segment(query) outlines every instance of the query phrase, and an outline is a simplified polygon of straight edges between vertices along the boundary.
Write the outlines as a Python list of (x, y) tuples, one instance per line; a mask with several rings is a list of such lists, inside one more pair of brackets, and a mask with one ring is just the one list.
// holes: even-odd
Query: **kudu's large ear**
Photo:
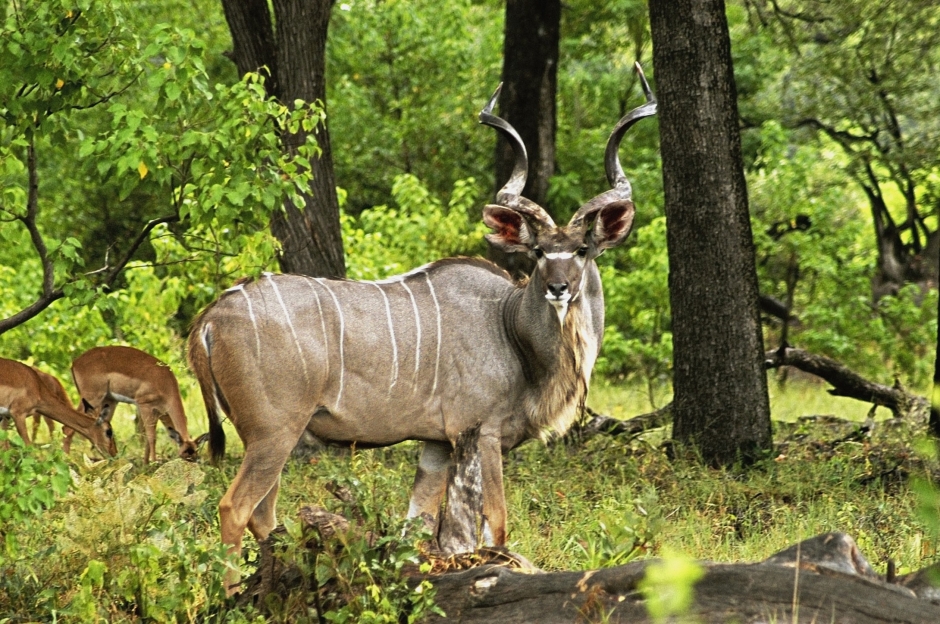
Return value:
[(492, 229), (492, 233), (486, 235), (486, 239), (495, 246), (508, 253), (517, 252), (527, 252), (535, 243), (535, 234), (532, 228), (526, 221), (522, 213), (502, 206), (490, 204), (483, 209), (483, 219), (485, 224)]
[(599, 252), (616, 246), (624, 241), (632, 229), (635, 213), (635, 206), (631, 200), (622, 200), (607, 204), (597, 211), (592, 232), (592, 237)]

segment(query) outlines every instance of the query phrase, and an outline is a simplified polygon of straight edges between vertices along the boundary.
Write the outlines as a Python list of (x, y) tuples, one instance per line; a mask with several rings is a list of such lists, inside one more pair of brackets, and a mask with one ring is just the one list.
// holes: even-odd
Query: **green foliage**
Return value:
[(398, 209), (382, 205), (363, 211), (357, 219), (342, 215), (344, 245), (348, 261), (347, 274), (353, 279), (378, 279), (402, 272), (443, 257), (455, 255), (475, 255), (483, 253), (483, 236), (488, 230), (480, 220), (471, 220), (468, 215), (474, 206), (473, 180), (457, 180), (446, 208), (418, 179), (408, 174), (396, 177), (392, 190), (392, 197)]
[(353, 215), (368, 207), (384, 204), (400, 174), (410, 174), (422, 180), (433, 194), (443, 197), (458, 180), (474, 179), (472, 193), (476, 205), (491, 192), (492, 160), (493, 134), (478, 127), (476, 117), (499, 80), (503, 7), (466, 0), (442, 3), (431, 0), (403, 1), (350, 0), (333, 7), (328, 51), (328, 98), (331, 103), (330, 125), (338, 184), (349, 191), (347, 208)]
[(400, 475), (381, 462), (375, 453), (353, 452), (348, 459), (323, 458), (318, 464), (320, 477), (332, 491), (342, 490), (345, 502), (338, 511), (354, 521), (349, 528), (325, 536), (305, 529), (291, 519), (285, 522), (287, 533), (276, 537), (273, 550), (281, 564), (296, 571), (304, 581), (299, 588), (277, 595), (268, 595), (262, 606), (269, 617), (282, 621), (317, 621), (389, 624), (420, 622), (433, 613), (444, 615), (434, 603), (434, 587), (427, 581), (413, 582), (407, 577), (430, 571), (430, 565), (419, 562), (420, 545), (431, 537), (418, 520), (404, 520), (402, 515), (388, 513), (400, 489)]
[(140, 475), (127, 480), (131, 465), (125, 462), (112, 463), (92, 480), (86, 480), (76, 488), (67, 511), (53, 521), (61, 522), (58, 549), (63, 555), (75, 554), (88, 561), (80, 579), (79, 587), (65, 611), (78, 616), (92, 612), (105, 617), (112, 604), (134, 603), (141, 616), (155, 621), (168, 622), (187, 618), (195, 610), (220, 601), (225, 596), (221, 578), (228, 559), (220, 544), (200, 543), (191, 525), (194, 512), (199, 513), (208, 493), (200, 487), (204, 478), (202, 468), (175, 459), (160, 467), (151, 475)]
[[(209, 51), (191, 29), (140, 21), (134, 7), (123, 2), (89, 0), (81, 8), (31, 0), (5, 15), (2, 54), (11, 73), (0, 85), (4, 123), (0, 131), (0, 239), (23, 243), (5, 255), (2, 265), (19, 269), (14, 312), (33, 302), (40, 282), (38, 250), (21, 226), (34, 220), (55, 268), (54, 286), (62, 287), (70, 304), (80, 306), (97, 303), (107, 323), (113, 325), (114, 303), (100, 299), (114, 282), (106, 270), (86, 270), (100, 263), (110, 270), (150, 217), (184, 224), (172, 232), (188, 250), (186, 262), (208, 264), (203, 271), (222, 281), (220, 256), (234, 255), (267, 224), (271, 214), (310, 182), (309, 160), (319, 153), (312, 137), (287, 154), (281, 150), (280, 132), (310, 131), (325, 119), (318, 103), (296, 103), (289, 107), (268, 99), (258, 76), (248, 75), (232, 84), (212, 83), (204, 61)], [(145, 241), (143, 256), (154, 255), (156, 250)], [(28, 194), (32, 178), (37, 182), (35, 197)], [(212, 246), (199, 245), (205, 238), (214, 238)]]
[(658, 217), (644, 227), (638, 228), (633, 234), (633, 244), (615, 260), (614, 265), (602, 263), (600, 267), (603, 282), (607, 312), (603, 349), (597, 363), (598, 372), (613, 379), (639, 381), (646, 387), (652, 403), (656, 403), (654, 395), (659, 388), (669, 383), (672, 364), (672, 341), (668, 283), (668, 258), (666, 244), (665, 217)]
[(677, 616), (681, 622), (692, 604), (694, 584), (705, 574), (702, 567), (687, 557), (672, 552), (664, 554), (661, 560), (652, 563), (647, 567), (645, 576), (639, 587), (646, 599), (648, 610), (653, 621), (658, 624), (670, 621)]
[(9, 433), (7, 429), (0, 429), (0, 540), (2, 544), (0, 551), (0, 567), (6, 566), (10, 558), (18, 557), (17, 535), (28, 530), (31, 523), (36, 522), (44, 511), (52, 506), (57, 498), (65, 495), (71, 483), (67, 465), (60, 454), (49, 455), (32, 446), (26, 446), (18, 435)]
[[(762, 152), (748, 178), (761, 292), (785, 301), (791, 295), (799, 323), (790, 328), (788, 343), (834, 358), (862, 374), (890, 383), (891, 373), (902, 376), (906, 383), (916, 388), (924, 387), (931, 375), (936, 337), (936, 289), (925, 293), (911, 285), (872, 304), (870, 282), (876, 261), (876, 250), (872, 247), (868, 211), (861, 193), (846, 185), (842, 172), (847, 160), (831, 145), (823, 154), (809, 146), (797, 147), (790, 142), (790, 136), (777, 122), (766, 122), (761, 133)], [(768, 349), (779, 340), (779, 325), (768, 332)], [(803, 217), (812, 223), (806, 230), (791, 229)]]
[(589, 534), (583, 534), (577, 541), (573, 538), (568, 542), (582, 554), (585, 569), (595, 569), (625, 564), (643, 555), (651, 549), (661, 531), (664, 522), (655, 490), (648, 489), (635, 499), (625, 502), (616, 500), (602, 501), (599, 507), (605, 511), (599, 513), (595, 521), (589, 524)]

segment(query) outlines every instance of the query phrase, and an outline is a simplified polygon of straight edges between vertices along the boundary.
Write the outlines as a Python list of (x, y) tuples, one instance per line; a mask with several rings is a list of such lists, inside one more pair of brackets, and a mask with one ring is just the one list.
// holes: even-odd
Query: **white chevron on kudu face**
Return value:
[[(239, 472), (219, 505), (222, 541), (238, 552), (246, 527), (261, 540), (273, 529), (279, 478), (285, 462), (305, 430), (328, 443), (382, 447), (410, 439), (424, 442), (408, 514), (437, 521), (453, 461), (450, 456), (458, 434), (477, 426), (486, 537), (499, 546), (506, 540), (506, 506), (502, 484), (502, 453), (529, 438), (561, 434), (570, 426), (583, 406), (604, 328), (603, 292), (595, 257), (624, 241), (632, 226), (634, 211), (629, 183), (620, 167), (617, 149), (624, 133), (634, 122), (655, 112), (655, 101), (630, 112), (616, 125), (608, 143), (605, 166), (612, 189), (581, 206), (567, 225), (557, 226), (543, 208), (521, 196), (528, 166), (518, 133), (492, 113), (495, 96), (481, 114), (481, 121), (502, 131), (512, 144), (517, 158), (511, 179), (482, 212), (490, 243), (508, 253), (525, 253), (536, 262), (530, 279), (519, 284), (494, 265), (482, 259), (454, 258), (436, 261), (401, 275), (372, 283), (272, 274), (225, 293), (195, 320), (189, 343), (189, 362), (199, 382), (210, 420), (210, 447), (215, 459), (225, 451), (220, 411), (225, 411), (244, 442), (245, 453)], [(248, 324), (254, 329), (254, 344), (243, 334)], [(272, 293), (278, 305), (262, 305)], [(238, 579), (234, 572), (225, 577), (228, 584)]]

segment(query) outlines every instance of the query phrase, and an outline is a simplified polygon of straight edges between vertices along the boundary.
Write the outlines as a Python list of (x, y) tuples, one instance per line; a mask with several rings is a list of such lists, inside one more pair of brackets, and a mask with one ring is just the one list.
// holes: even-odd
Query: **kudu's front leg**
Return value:
[(506, 541), (506, 528), (507, 512), (503, 486), (502, 465), (502, 453), (501, 438), (498, 432), (492, 433), (481, 432), (479, 442), (479, 449), (481, 464), (483, 499), (484, 529), (484, 540), (488, 545), (503, 546)]
[(451, 444), (444, 442), (425, 442), (420, 457), (419, 464), (417, 469), (407, 517), (424, 519), (428, 528), (432, 530), (436, 528), (439, 521), (441, 506), (447, 486), (447, 482), (453, 462)]

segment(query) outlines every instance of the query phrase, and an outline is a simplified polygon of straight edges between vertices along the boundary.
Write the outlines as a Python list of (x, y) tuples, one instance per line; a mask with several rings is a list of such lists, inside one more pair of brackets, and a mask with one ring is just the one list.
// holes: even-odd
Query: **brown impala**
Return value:
[[(229, 289), (195, 321), (189, 340), (189, 361), (201, 387), (210, 420), (210, 446), (214, 459), (224, 454), (224, 439), (219, 412), (226, 412), (246, 447), (240, 470), (219, 505), (222, 540), (238, 553), (246, 527), (260, 540), (275, 527), (275, 507), (282, 467), (305, 429), (326, 442), (366, 447), (390, 445), (408, 439), (424, 441), (408, 515), (437, 517), (445, 490), (453, 440), (464, 430), (479, 423), (485, 523), (489, 539), (500, 546), (507, 539), (501, 454), (528, 439), (565, 431), (582, 408), (604, 329), (604, 305), (600, 277), (594, 258), (623, 241), (631, 229), (634, 213), (630, 187), (616, 154), (622, 136), (637, 120), (655, 114), (655, 102), (644, 81), (648, 102), (624, 117), (613, 130), (604, 161), (612, 189), (582, 205), (566, 226), (557, 226), (542, 208), (519, 195), (526, 181), (527, 157), (520, 137), (507, 122), (491, 114), (499, 89), (480, 115), (480, 121), (501, 131), (512, 142), (517, 158), (511, 179), (482, 214), (492, 231), (487, 238), (505, 251), (528, 253), (538, 264), (527, 284), (518, 286), (498, 267), (480, 259), (453, 258), (441, 260), (384, 281), (362, 282), (267, 274), (258, 280)], [(226, 581), (238, 580), (234, 570)]]
[(135, 348), (123, 346), (94, 347), (77, 358), (72, 365), (72, 375), (82, 401), (96, 411), (100, 410), (100, 419), (111, 422), (117, 402), (131, 403), (136, 406), (141, 425), (146, 436), (145, 462), (156, 459), (156, 424), (159, 419), (165, 426), (170, 436), (180, 446), (179, 457), (192, 461), (196, 459), (199, 445), (202, 439), (194, 441), (189, 435), (186, 417), (176, 378), (168, 366), (153, 356)]
[(110, 424), (102, 418), (77, 411), (53, 392), (42, 380), (36, 370), (31, 367), (16, 361), (7, 359), (0, 359), (0, 417), (12, 418), (19, 433), (25, 442), (29, 442), (25, 421), (28, 416), (40, 414), (53, 419), (89, 439), (101, 453), (112, 456), (116, 455), (116, 446)]

